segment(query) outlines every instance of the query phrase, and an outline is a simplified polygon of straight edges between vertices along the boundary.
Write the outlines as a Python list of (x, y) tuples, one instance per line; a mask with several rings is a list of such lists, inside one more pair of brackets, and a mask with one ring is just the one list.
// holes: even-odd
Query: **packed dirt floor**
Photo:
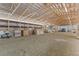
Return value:
[(75, 35), (71, 33), (60, 32), (57, 32), (53, 33), (49, 33), (38, 35), (34, 35), (26, 37), (11, 38), (9, 39), (1, 39), (0, 42), (0, 55), (3, 56), (79, 56), (79, 41), (78, 37), (77, 39)]

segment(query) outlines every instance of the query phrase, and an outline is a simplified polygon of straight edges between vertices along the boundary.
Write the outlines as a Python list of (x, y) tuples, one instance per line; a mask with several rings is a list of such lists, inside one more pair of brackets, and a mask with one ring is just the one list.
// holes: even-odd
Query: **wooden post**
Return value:
[(9, 27), (10, 23), (9, 25), (10, 21), (8, 19), (8, 32), (10, 28)]

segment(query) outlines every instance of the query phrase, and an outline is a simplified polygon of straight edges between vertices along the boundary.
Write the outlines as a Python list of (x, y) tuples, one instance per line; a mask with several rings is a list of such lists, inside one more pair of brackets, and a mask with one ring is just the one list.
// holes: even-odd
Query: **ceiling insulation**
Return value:
[(0, 17), (1, 19), (12, 20), (22, 21), (27, 22), (41, 24), (45, 25), (48, 24), (63, 25), (70, 24), (74, 24), (79, 23), (79, 19), (78, 21), (79, 17), (79, 4), (77, 3), (0, 3)]

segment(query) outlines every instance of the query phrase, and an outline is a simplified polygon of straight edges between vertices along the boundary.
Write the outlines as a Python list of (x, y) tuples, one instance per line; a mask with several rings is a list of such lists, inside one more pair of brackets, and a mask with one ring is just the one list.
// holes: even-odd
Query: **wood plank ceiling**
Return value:
[(54, 24), (59, 25), (74, 24), (79, 23), (79, 4), (77, 3), (18, 3), (20, 4), (16, 3), (11, 4), (13, 3), (1, 3), (0, 6), (0, 10), (6, 11), (6, 12), (11, 14), (17, 16), (16, 19), (17, 20), (21, 20), (25, 21), (30, 20), (31, 21), (38, 22), (46, 24)]

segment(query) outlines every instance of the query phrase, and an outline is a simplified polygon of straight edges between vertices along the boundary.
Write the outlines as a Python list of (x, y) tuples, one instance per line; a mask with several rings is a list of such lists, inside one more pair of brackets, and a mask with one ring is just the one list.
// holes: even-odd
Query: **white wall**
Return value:
[(58, 30), (62, 30), (60, 29), (65, 28), (67, 33), (67, 31), (77, 30), (78, 29), (78, 25), (76, 24), (72, 25), (73, 26), (69, 25), (58, 26)]

